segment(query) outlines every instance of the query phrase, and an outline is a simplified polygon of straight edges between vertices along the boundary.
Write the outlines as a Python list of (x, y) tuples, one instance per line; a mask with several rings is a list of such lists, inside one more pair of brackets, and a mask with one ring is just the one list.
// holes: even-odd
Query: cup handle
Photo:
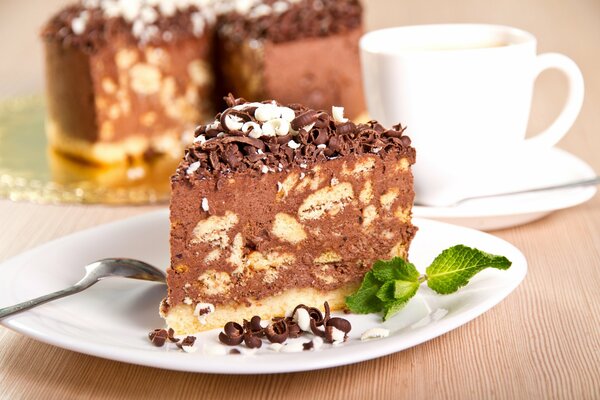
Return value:
[(538, 147), (551, 147), (558, 143), (568, 132), (575, 121), (582, 107), (584, 96), (584, 83), (582, 74), (576, 63), (571, 59), (564, 55), (556, 53), (545, 53), (538, 56), (536, 60), (535, 77), (545, 70), (552, 68), (562, 71), (568, 79), (568, 93), (567, 100), (561, 112), (552, 124), (544, 131), (531, 138), (527, 139), (525, 143)]

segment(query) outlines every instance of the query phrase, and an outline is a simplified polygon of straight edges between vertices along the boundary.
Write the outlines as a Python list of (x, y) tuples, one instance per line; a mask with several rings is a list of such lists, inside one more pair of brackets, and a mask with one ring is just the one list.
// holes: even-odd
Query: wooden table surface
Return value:
[[(585, 399), (600, 398), (600, 207), (600, 195), (585, 204), (558, 212), (531, 224), (493, 233), (523, 250), (529, 262), (529, 273), (522, 285), (498, 306), (463, 327), (414, 348), (382, 358), (353, 365), (311, 372), (258, 376), (235, 376), (181, 373), (125, 364), (84, 355), (40, 343), (0, 327), (0, 398), (62, 399), (79, 398), (239, 398), (243, 399), (278, 398), (330, 399), (441, 398), (562, 398)], [(581, 66), (586, 80), (586, 98), (583, 110), (571, 133), (560, 143), (561, 147), (583, 159), (600, 172), (600, 10), (600, 1), (590, 0), (573, 2), (536, 0), (525, 2), (514, 0), (498, 1), (462, 0), (452, 2), (407, 0), (402, 2), (379, 0), (368, 2), (367, 22), (370, 28), (403, 24), (438, 22), (486, 22), (513, 25), (529, 30), (538, 36), (540, 50), (565, 52)], [(0, 261), (54, 238), (103, 223), (151, 211), (157, 207), (47, 206), (0, 201)], [(565, 85), (558, 74), (548, 73), (538, 81), (530, 130), (536, 132), (546, 126), (559, 109), (565, 93)]]

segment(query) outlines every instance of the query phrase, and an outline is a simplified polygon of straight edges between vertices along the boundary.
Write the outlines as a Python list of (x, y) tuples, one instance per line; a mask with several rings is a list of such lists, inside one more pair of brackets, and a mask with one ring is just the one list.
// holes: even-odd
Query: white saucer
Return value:
[[(514, 264), (506, 271), (486, 270), (475, 276), (467, 286), (452, 295), (437, 295), (424, 285), (404, 309), (386, 322), (381, 322), (381, 315), (342, 315), (352, 323), (349, 341), (338, 346), (325, 345), (317, 351), (301, 351), (301, 344), (311, 340), (311, 336), (294, 339), (300, 347), (298, 352), (277, 352), (264, 345), (257, 352), (239, 345), (240, 354), (229, 354), (230, 348), (220, 344), (217, 340), (219, 329), (198, 334), (196, 353), (186, 354), (172, 346), (157, 348), (150, 343), (147, 337), (148, 332), (165, 324), (158, 315), (158, 304), (166, 293), (166, 287), (160, 284), (122, 279), (106, 279), (83, 292), (1, 320), (1, 324), (34, 339), (70, 350), (119, 361), (161, 368), (194, 372), (233, 374), (281, 373), (325, 368), (348, 364), (383, 356), (412, 347), (450, 331), (470, 321), (499, 303), (519, 285), (527, 272), (527, 262), (522, 253), (509, 243), (486, 233), (429, 220), (415, 219), (415, 223), (420, 229), (411, 246), (411, 261), (422, 271), (441, 250), (460, 243), (489, 252), (504, 255)], [(7, 306), (69, 286), (80, 278), (85, 264), (106, 257), (132, 257), (163, 267), (169, 263), (168, 248), (169, 230), (168, 209), (82, 231), (51, 242), (4, 262), (0, 267), (0, 307)], [(373, 327), (389, 328), (390, 336), (381, 340), (360, 341), (361, 333)], [(461, 349), (453, 348), (451, 354), (460, 354)]]
[[(557, 210), (575, 206), (590, 200), (598, 190), (595, 186), (589, 186), (502, 197), (472, 200), (453, 207), (437, 207), (415, 206), (412, 213), (416, 217), (430, 218), (483, 230), (501, 229), (531, 222)], [(502, 169), (490, 170), (487, 174), (485, 182), (469, 183), (470, 190), (454, 195), (454, 200), (465, 197), (506, 192), (570, 182), (583, 179), (592, 178), (596, 175), (593, 169), (586, 163), (572, 154), (557, 148), (551, 148), (513, 154), (502, 162)]]

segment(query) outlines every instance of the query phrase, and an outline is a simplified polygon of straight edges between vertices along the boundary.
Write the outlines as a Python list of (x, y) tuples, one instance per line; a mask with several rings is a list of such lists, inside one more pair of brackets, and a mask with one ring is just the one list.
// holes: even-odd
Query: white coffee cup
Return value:
[[(477, 194), (477, 185), (485, 180), (487, 169), (509, 162), (511, 152), (532, 146), (537, 148), (554, 146), (568, 131), (574, 122), (582, 106), (584, 94), (583, 78), (578, 66), (569, 58), (557, 53), (536, 54), (536, 39), (532, 34), (512, 27), (480, 24), (444, 24), (397, 27), (369, 32), (360, 39), (360, 46), (364, 89), (370, 116), (386, 126), (402, 123), (417, 150), (417, 162), (414, 169), (417, 200), (432, 203), (458, 194)], [(534, 137), (526, 139), (526, 132), (531, 106), (534, 83), (539, 73), (550, 68), (558, 69), (566, 75), (569, 85), (568, 97), (563, 109), (551, 126)]]

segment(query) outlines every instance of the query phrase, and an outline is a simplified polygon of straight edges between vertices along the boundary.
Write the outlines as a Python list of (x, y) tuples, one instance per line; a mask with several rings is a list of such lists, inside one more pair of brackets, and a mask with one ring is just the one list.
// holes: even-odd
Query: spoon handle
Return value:
[(92, 283), (85, 285), (80, 282), (68, 288), (45, 295), (11, 306), (0, 309), (0, 319), (32, 308), (50, 301), (71, 295), (80, 292), (95, 283), (97, 281), (93, 281)]
[(471, 200), (495, 197), (509, 196), (521, 194), (531, 193), (576, 187), (593, 185), (600, 184), (600, 176), (595, 176), (597, 177), (582, 180), (548, 186), (541, 187), (510, 192), (486, 195), (468, 197), (460, 200), (455, 203), (457, 204)]

